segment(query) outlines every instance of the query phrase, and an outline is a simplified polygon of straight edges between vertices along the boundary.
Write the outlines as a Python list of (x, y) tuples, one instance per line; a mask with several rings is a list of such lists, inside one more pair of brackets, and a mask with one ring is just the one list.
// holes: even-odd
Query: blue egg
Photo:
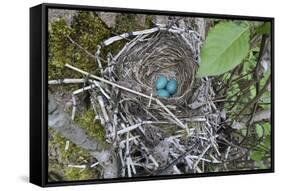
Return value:
[(168, 80), (165, 76), (161, 75), (157, 78), (157, 79), (155, 83), (156, 88), (157, 90), (162, 89), (164, 89), (166, 86), (168, 82)]
[(170, 94), (172, 94), (176, 93), (177, 89), (177, 81), (173, 79), (171, 80), (169, 80), (167, 84), (166, 89)]
[(170, 95), (168, 91), (164, 89), (161, 89), (157, 91), (157, 95), (162, 98), (166, 98), (170, 97)]

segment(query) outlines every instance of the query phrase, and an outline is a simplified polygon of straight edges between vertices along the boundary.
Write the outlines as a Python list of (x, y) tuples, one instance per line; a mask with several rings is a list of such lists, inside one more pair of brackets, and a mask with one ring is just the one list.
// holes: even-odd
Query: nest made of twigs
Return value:
[[(198, 35), (191, 33), (186, 33), (185, 31), (171, 32), (167, 30), (156, 32), (156, 33), (141, 35), (131, 41), (120, 51), (118, 59), (116, 61), (115, 70), (119, 84), (123, 85), (139, 92), (158, 98), (165, 104), (169, 104), (176, 107), (175, 112), (181, 112), (177, 106), (183, 107), (182, 106), (186, 105), (192, 93), (192, 88), (198, 63), (199, 45), (198, 45), (200, 41)], [(155, 82), (159, 75), (164, 75), (169, 79), (175, 79), (178, 83), (178, 88), (176, 93), (172, 97), (166, 98), (159, 98), (156, 94)], [(140, 101), (141, 105), (146, 105), (150, 100), (137, 97), (127, 92), (122, 92), (123, 97), (133, 97)], [(149, 108), (152, 110), (153, 106)]]
[[(181, 104), (186, 103), (191, 94), (191, 88), (193, 84), (196, 70), (198, 65), (194, 51), (186, 42), (182, 35), (165, 31), (161, 31), (143, 38), (138, 38), (130, 42), (119, 57), (115, 67), (119, 82), (129, 84), (131, 84), (132, 88), (147, 95), (157, 96), (156, 93), (155, 82), (159, 75), (164, 75), (169, 79), (175, 79), (178, 83), (178, 88), (176, 93), (171, 98), (161, 98), (165, 103), (176, 104)], [(141, 100), (145, 103), (149, 100)]]

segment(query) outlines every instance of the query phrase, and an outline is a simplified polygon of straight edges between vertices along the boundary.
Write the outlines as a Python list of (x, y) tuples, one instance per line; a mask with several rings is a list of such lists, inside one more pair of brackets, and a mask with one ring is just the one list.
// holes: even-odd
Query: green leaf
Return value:
[(268, 136), (266, 136), (264, 142), (264, 146), (269, 149), (271, 148), (271, 138), (268, 134)]
[(259, 138), (261, 138), (264, 134), (264, 130), (263, 126), (262, 126), (258, 124), (256, 124), (256, 132)]
[(197, 77), (211, 76), (215, 75), (219, 75), (224, 73), (234, 68), (247, 56), (249, 48), (249, 37), (250, 33), (249, 30), (249, 26), (239, 25), (232, 22), (223, 22), (218, 24), (213, 28), (209, 32), (200, 54), (200, 65), (197, 73)]
[(256, 32), (259, 34), (269, 34), (271, 30), (271, 26), (270, 22), (266, 22), (264, 23), (258, 27), (256, 28)]
[(251, 156), (250, 156), (252, 160), (256, 161), (260, 161), (262, 158), (263, 153), (259, 151), (256, 151), (252, 152)]
[(271, 127), (270, 123), (265, 123), (263, 126), (265, 131), (265, 135), (271, 135)]
[(256, 161), (256, 164), (259, 169), (266, 169), (267, 168), (265, 164), (264, 165), (263, 161)]

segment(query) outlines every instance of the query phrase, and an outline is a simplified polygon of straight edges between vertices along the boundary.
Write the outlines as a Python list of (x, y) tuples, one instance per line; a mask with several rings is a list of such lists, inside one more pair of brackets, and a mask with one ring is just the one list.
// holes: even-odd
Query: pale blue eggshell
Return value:
[(170, 94), (172, 94), (176, 93), (177, 89), (177, 81), (173, 79), (171, 80), (169, 80), (167, 84), (166, 89)]
[(161, 97), (162, 98), (169, 98), (170, 96), (169, 92), (168, 91), (164, 89), (161, 89), (157, 91), (157, 96)]
[(168, 82), (168, 80), (165, 76), (161, 75), (157, 78), (157, 79), (155, 83), (156, 88), (157, 90), (162, 89), (164, 89), (166, 86)]

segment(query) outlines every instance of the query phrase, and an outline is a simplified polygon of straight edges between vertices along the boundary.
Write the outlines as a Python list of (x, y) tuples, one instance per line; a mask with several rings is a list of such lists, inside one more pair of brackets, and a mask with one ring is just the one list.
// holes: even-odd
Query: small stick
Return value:
[[(121, 140), (119, 144), (121, 148), (125, 148), (125, 144), (126, 140), (122, 140), (122, 142)], [(129, 142), (134, 140), (140, 137), (141, 136), (133, 136), (135, 137), (131, 137), (129, 138)]]
[(202, 173), (202, 171), (197, 165), (196, 170), (198, 173)]
[(117, 132), (117, 135), (121, 135), (132, 130), (137, 128), (144, 124), (168, 124), (168, 122), (162, 121), (144, 121), (140, 123), (137, 123), (137, 124), (127, 127), (126, 127), (122, 129)]
[(216, 164), (221, 163), (223, 162), (217, 160), (211, 153), (210, 156), (212, 159), (213, 160), (212, 163), (218, 163)]
[(61, 79), (57, 80), (49, 80), (48, 83), (50, 85), (55, 85), (68, 84), (83, 83), (87, 82), (87, 80), (83, 79)]
[(133, 175), (134, 174), (136, 174), (136, 170), (133, 162), (131, 157), (128, 158), (131, 168), (132, 168)]
[(98, 165), (100, 163), (98, 162), (95, 163), (90, 166), (92, 168)]
[(142, 142), (140, 143), (142, 147), (144, 150), (145, 151), (149, 154), (148, 158), (152, 161), (156, 168), (160, 167), (159, 166), (159, 165), (155, 159), (149, 152), (148, 150)]
[(97, 99), (98, 97), (98, 101), (103, 115), (105, 122), (108, 122), (109, 121), (109, 117), (106, 110), (102, 96), (98, 96)]
[(127, 132), (126, 137), (126, 150), (125, 154), (128, 158), (129, 152), (130, 154), (129, 141), (129, 132)]
[(112, 99), (110, 97), (100, 85), (101, 84), (96, 81), (93, 81), (94, 84), (99, 88), (101, 92), (107, 99)]
[[(120, 49), (122, 50), (118, 52), (117, 55), (114, 56), (113, 60), (116, 61), (119, 57), (121, 54), (122, 53), (125, 51), (129, 43), (126, 43), (122, 49)], [(110, 63), (109, 61), (108, 63)]]
[[(70, 41), (72, 43), (82, 50), (89, 56), (94, 59), (98, 58), (97, 57), (84, 48), (79, 44), (73, 40), (70, 36), (67, 36), (67, 37)], [(101, 59), (104, 63), (105, 61)]]
[(159, 165), (153, 156), (152, 156), (150, 153), (149, 158), (154, 164), (157, 169), (159, 167)]
[(204, 117), (197, 117), (195, 118), (185, 118), (181, 119), (181, 120), (189, 122), (205, 122), (206, 120), (206, 118)]
[(86, 165), (73, 165), (69, 164), (68, 167), (75, 168), (85, 169), (86, 167)]
[(211, 144), (212, 144), (216, 151), (219, 157), (220, 155), (221, 157), (221, 153), (219, 151), (215, 141), (216, 137), (215, 136), (211, 136), (213, 137), (210, 137)]
[(128, 178), (129, 177), (133, 176), (131, 174), (130, 162), (129, 159), (129, 155), (130, 151), (128, 150), (130, 150), (129, 145), (129, 132), (127, 132), (126, 137), (126, 154), (125, 152), (126, 157), (126, 161), (128, 174)]
[(121, 174), (122, 177), (126, 176), (125, 175), (125, 163), (123, 157), (122, 151), (123, 150), (119, 149), (119, 155), (122, 167)]
[(93, 88), (95, 86), (91, 84), (92, 85), (90, 85), (86, 87), (84, 87), (73, 92), (72, 94), (72, 98), (73, 106), (71, 119), (74, 120), (77, 106), (76, 97), (75, 97), (76, 95), (85, 91)]
[(208, 145), (206, 149), (205, 147), (205, 149), (199, 157), (197, 161), (195, 163), (193, 168), (195, 168), (193, 169), (197, 168), (197, 166), (200, 161), (205, 154), (209, 149), (211, 145)]
[(185, 125), (168, 109), (160, 100), (159, 100), (154, 98), (157, 103), (169, 114), (171, 115), (178, 124), (179, 126), (185, 129), (186, 129), (188, 136), (189, 134), (189, 130), (187, 124)]
[(159, 100), (155, 98), (142, 93), (136, 91), (122, 86), (118, 84), (112, 82), (103, 78), (99, 77), (84, 71), (80, 69), (75, 67), (68, 64), (65, 64), (65, 66), (71, 69), (86, 75), (91, 77), (97, 80), (104, 82), (113, 86), (113, 87), (117, 87), (121, 89), (129, 92), (152, 100), (159, 104), (166, 112), (172, 116), (179, 126), (185, 129), (186, 129), (188, 135), (189, 133), (189, 131), (187, 125), (184, 125), (169, 109)]
[(148, 106), (149, 108), (151, 105), (151, 104), (152, 98), (151, 100), (152, 96), (152, 92), (151, 92), (149, 101)]
[(182, 172), (178, 169), (176, 165), (174, 165), (173, 168), (173, 174), (182, 174)]
[[(199, 156), (195, 156), (191, 155), (187, 157), (190, 159), (197, 159), (201, 157)], [(211, 160), (207, 159), (206, 159), (202, 157), (201, 160), (207, 162), (213, 162)]]
[(72, 94), (72, 100), (73, 104), (72, 111), (71, 119), (74, 120), (76, 111), (77, 105), (76, 99), (74, 94)]
[(144, 34), (148, 34), (153, 33), (159, 31), (159, 27), (155, 27), (153, 28), (140, 31), (137, 31), (129, 33), (123, 33), (123, 34), (112, 37), (111, 37), (103, 42), (104, 45), (107, 46), (111, 44), (116, 41), (123, 40), (121, 39), (127, 38), (131, 35), (135, 36)]
[(228, 158), (229, 153), (231, 148), (231, 146), (228, 146), (225, 156), (226, 161)]
[(192, 168), (193, 161), (190, 159), (189, 158), (187, 155), (185, 158), (185, 160), (187, 164), (189, 169), (193, 169)]
[(100, 55), (100, 51), (101, 47), (99, 44), (95, 55), (96, 59), (97, 62), (101, 72), (103, 75), (104, 70), (103, 70), (99, 55)]
[(65, 149), (66, 152), (69, 148), (69, 143), (70, 143), (68, 139), (66, 142)]
[(127, 169), (128, 173), (128, 177), (132, 177), (130, 165), (129, 157), (126, 158)]

